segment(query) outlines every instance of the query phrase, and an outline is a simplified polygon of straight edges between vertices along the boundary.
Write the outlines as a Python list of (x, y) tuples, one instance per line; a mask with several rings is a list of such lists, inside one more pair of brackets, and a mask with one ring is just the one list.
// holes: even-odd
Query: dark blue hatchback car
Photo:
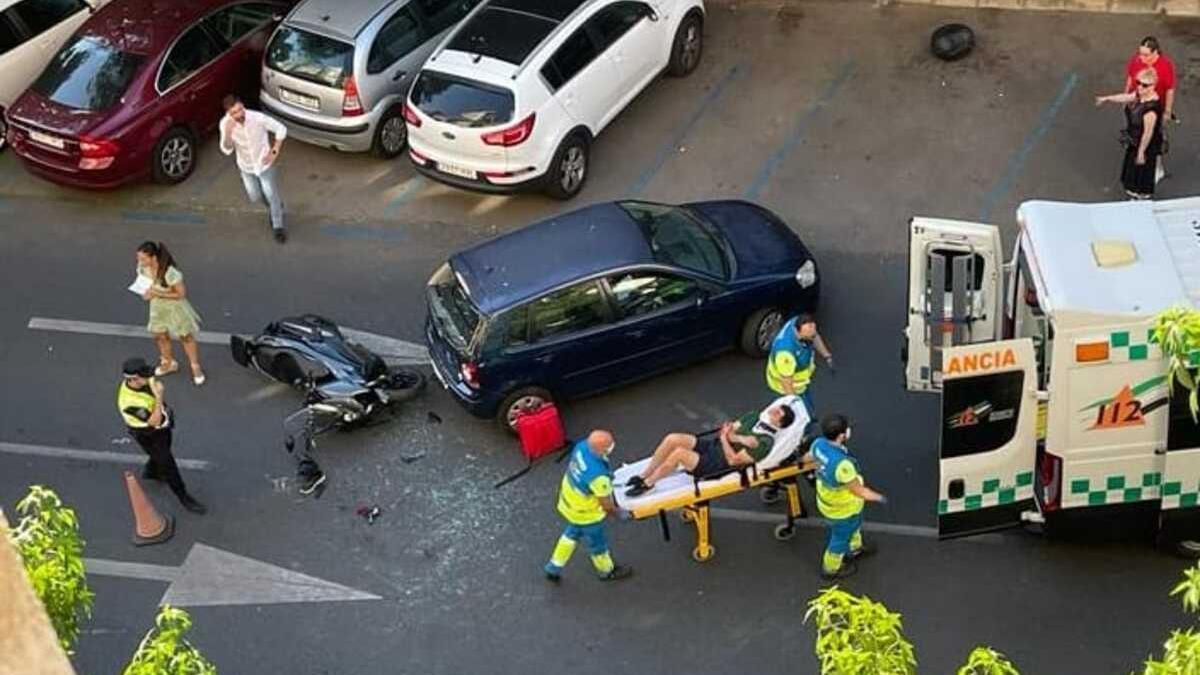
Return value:
[(762, 356), (787, 315), (816, 309), (820, 289), (816, 261), (797, 235), (771, 211), (743, 201), (709, 201), (676, 206), (636, 201), (598, 204), (542, 221), (455, 254), (433, 275), (428, 286), (426, 336), (436, 376), (471, 413), (510, 425), (521, 406), (589, 394), (705, 358), (738, 345), (750, 355)]

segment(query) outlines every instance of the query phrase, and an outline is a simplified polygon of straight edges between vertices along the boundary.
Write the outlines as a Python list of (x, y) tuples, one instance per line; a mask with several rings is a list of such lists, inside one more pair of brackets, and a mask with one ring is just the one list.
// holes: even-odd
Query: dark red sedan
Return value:
[(149, 174), (158, 182), (172, 184), (186, 179), (196, 166), (196, 139), (213, 129), (223, 114), (221, 99), (228, 93), (241, 93), (246, 100), (256, 100), (262, 52), (268, 35), (291, 4), (281, 0), (114, 0), (86, 21), (65, 44), (35, 82), (8, 110), (8, 141), (30, 171), (55, 182), (86, 188), (108, 188)]

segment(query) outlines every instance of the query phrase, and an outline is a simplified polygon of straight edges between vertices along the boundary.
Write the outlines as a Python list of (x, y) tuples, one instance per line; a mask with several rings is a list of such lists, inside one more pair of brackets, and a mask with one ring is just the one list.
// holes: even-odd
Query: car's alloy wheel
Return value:
[(583, 147), (577, 144), (569, 147), (564, 154), (560, 166), (559, 179), (563, 193), (572, 194), (576, 192), (586, 177), (586, 154)]
[(758, 326), (756, 333), (757, 343), (760, 349), (765, 352), (769, 351), (775, 337), (779, 331), (783, 321), (783, 313), (779, 310), (772, 310), (763, 316)]
[(380, 131), (380, 145), (383, 152), (386, 156), (396, 156), (402, 151), (407, 140), (407, 130), (406, 123), (402, 116), (390, 116), (383, 121)]
[(163, 175), (172, 180), (178, 180), (188, 175), (194, 160), (192, 143), (185, 136), (176, 136), (168, 140), (163, 146), (160, 156), (160, 164)]
[(696, 66), (701, 52), (701, 27), (698, 22), (694, 21), (688, 23), (686, 31), (681, 53), (681, 60), (684, 72), (689, 72)]
[(519, 397), (509, 405), (506, 414), (506, 418), (510, 427), (515, 430), (516, 426), (516, 419), (521, 410), (535, 410), (543, 406), (547, 402), (541, 395), (531, 394)]

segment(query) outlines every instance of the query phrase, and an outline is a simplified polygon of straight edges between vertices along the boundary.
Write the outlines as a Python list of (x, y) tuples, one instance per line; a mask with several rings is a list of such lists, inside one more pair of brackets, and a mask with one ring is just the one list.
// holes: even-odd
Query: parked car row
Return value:
[(197, 144), (220, 120), (222, 96), (235, 92), (283, 122), (295, 139), (346, 152), (372, 152), (388, 160), (407, 152), (417, 170), (440, 182), (480, 192), (507, 192), (535, 188), (564, 199), (578, 194), (589, 174), (590, 145), (599, 134), (660, 72), (682, 77), (693, 71), (701, 57), (704, 11), (700, 0), (305, 0), (294, 6), (292, 0), (110, 0), (29, 0), (0, 0), (0, 106), (6, 126), (0, 132), (32, 173), (53, 181), (81, 187), (107, 188), (148, 176), (167, 185), (185, 180), (195, 168)]

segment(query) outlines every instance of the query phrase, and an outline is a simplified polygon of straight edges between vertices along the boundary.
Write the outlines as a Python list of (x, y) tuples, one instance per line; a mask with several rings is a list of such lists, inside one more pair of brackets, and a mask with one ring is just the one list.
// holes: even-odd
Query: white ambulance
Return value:
[(1200, 197), (1167, 201), (1088, 204), (1030, 201), (1018, 208), (1018, 232), (1012, 259), (1004, 263), (998, 226), (920, 217), (911, 219), (909, 295), (904, 355), (906, 387), (911, 391), (940, 392), (942, 400), (938, 518), (942, 537), (970, 534), (1028, 522), (1044, 523), (1048, 531), (1077, 522), (1107, 527), (1132, 521), (1184, 553), (1194, 553), (1200, 536), (1200, 427), (1193, 422), (1185, 395), (1168, 396), (1166, 364), (1149, 331), (1158, 312), (1177, 305), (1200, 306)]

